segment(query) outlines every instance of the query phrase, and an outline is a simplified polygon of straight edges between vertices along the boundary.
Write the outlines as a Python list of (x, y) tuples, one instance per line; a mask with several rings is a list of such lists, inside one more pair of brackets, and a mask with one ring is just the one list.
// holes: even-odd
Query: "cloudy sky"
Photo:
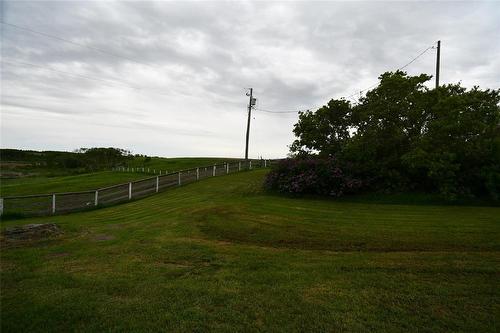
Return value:
[[(241, 157), (244, 153), (247, 96), (245, 88), (253, 86), (259, 109), (285, 111), (321, 106), (330, 99), (350, 95), (375, 83), (379, 74), (402, 66), (438, 40), (442, 41), (441, 82), (495, 88), (500, 87), (500, 2), (175, 2), (1, 1), (1, 22), (2, 65), (1, 72), (1, 147), (44, 150), (73, 150), (80, 147), (111, 146), (129, 149), (136, 153), (161, 156), (208, 156)], [(293, 138), (292, 129), (297, 117), (292, 113), (270, 113), (254, 110), (251, 127), (250, 157), (284, 157)], [(423, 73), (434, 74), (436, 50), (430, 49), (405, 69), (411, 74)]]

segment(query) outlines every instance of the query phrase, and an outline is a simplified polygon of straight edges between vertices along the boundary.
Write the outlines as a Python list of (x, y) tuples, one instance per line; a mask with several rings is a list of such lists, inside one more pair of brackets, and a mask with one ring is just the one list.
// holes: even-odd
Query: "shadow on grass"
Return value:
[(275, 197), (294, 199), (321, 201), (328, 201), (352, 203), (381, 204), (404, 205), (410, 205), (423, 206), (427, 205), (440, 206), (467, 206), (490, 207), (500, 207), (500, 201), (495, 201), (488, 198), (468, 198), (464, 197), (453, 200), (448, 200), (436, 193), (408, 192), (390, 194), (373, 192), (374, 193), (349, 194), (339, 197), (332, 197), (308, 194), (304, 195), (285, 193), (281, 193), (276, 191), (264, 190), (265, 194)]

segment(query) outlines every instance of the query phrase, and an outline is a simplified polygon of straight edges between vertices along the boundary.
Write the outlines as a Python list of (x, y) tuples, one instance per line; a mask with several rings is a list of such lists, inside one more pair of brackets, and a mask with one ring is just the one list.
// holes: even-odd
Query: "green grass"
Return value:
[(69, 192), (89, 190), (95, 189), (153, 176), (141, 173), (121, 172), (103, 171), (105, 172), (98, 172), (67, 176), (51, 177), (30, 177), (11, 179), (5, 179), (1, 180), (1, 195), (6, 196), (38, 194), (61, 192)]
[(73, 331), (100, 332), (171, 332), (247, 332), (251, 331), (292, 332), (314, 331), (319, 332), (498, 332), (500, 324), (500, 210), (495, 207), (472, 207), (388, 204), (288, 198), (263, 193), (261, 187), (265, 169), (208, 179), (127, 204), (77, 214), (3, 222), (3, 227), (32, 223), (55, 222), (63, 228), (64, 234), (57, 238), (14, 245), (2, 242), (1, 261), (1, 332)]
[(158, 174), (159, 170), (173, 172), (203, 166), (207, 166), (227, 162), (236, 161), (235, 159), (219, 158), (153, 158), (145, 164), (142, 157), (136, 157), (129, 163), (131, 168), (145, 167), (150, 169), (150, 173), (134, 172), (117, 172), (105, 171), (72, 175), (65, 175), (66, 170), (51, 170), (56, 175), (61, 172), (61, 176), (53, 176), (49, 177), (41, 175), (0, 180), (0, 195), (7, 196), (37, 194), (42, 194), (58, 192), (69, 192), (89, 190), (100, 188), (135, 180), (147, 178), (153, 176), (153, 169)]

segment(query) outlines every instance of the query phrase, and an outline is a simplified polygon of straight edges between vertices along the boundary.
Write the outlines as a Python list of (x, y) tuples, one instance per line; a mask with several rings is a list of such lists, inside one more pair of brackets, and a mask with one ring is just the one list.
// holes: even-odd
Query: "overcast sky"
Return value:
[[(244, 154), (247, 98), (245, 88), (253, 86), (258, 108), (278, 111), (300, 109), (323, 105), (330, 99), (352, 94), (375, 83), (379, 74), (402, 66), (438, 40), (442, 41), (441, 82), (493, 88), (500, 88), (500, 2), (459, 3), (455, 2), (124, 2), (100, 1), (96, 2), (1, 1), (1, 22), (61, 38), (51, 38), (1, 23), (2, 64), (1, 79), (1, 147), (44, 150), (73, 150), (80, 147), (111, 146), (129, 149), (136, 153), (161, 156), (207, 156), (240, 157)], [(292, 128), (298, 117), (294, 113), (275, 114), (254, 110), (251, 127), (250, 157), (272, 158), (285, 156), (293, 139)], [(407, 68), (409, 74), (427, 73), (433, 75), (435, 67), (435, 50), (431, 49)]]

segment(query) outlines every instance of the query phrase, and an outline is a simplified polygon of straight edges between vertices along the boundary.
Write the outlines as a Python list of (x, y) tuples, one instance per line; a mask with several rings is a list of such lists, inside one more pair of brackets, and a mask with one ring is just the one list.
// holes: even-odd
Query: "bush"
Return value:
[(305, 159), (286, 159), (279, 162), (267, 176), (265, 183), (267, 189), (284, 193), (325, 195), (338, 197), (348, 193), (355, 193), (360, 189), (362, 184), (360, 180), (351, 177), (345, 173), (336, 159), (332, 158), (325, 159), (311, 158)]

